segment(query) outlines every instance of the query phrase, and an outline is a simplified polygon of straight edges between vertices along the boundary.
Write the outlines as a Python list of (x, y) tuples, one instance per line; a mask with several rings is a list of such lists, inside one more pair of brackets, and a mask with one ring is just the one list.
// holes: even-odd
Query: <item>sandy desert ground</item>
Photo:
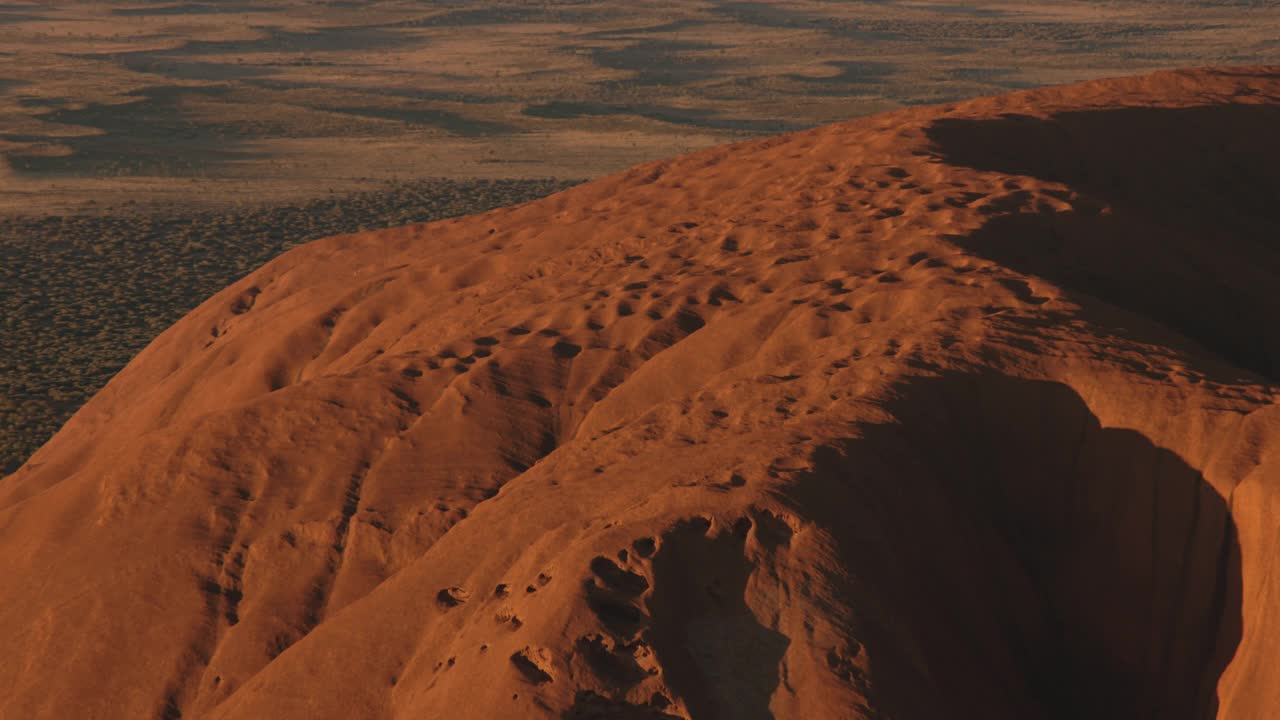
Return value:
[(294, 201), (336, 192), (377, 189), (386, 180), (493, 177), (591, 178), (642, 162), (737, 139), (809, 127), (908, 105), (951, 101), (1027, 87), (1186, 66), (1280, 62), (1280, 6), (1270, 3), (1117, 0), (1105, 2), (884, 2), (644, 0), (637, 2), (477, 2), (257, 0), (225, 2), (9, 2), (0, 11), (0, 212), (80, 211), (88, 204)]
[(328, 238), (295, 248), (232, 284), (161, 334), (0, 488), (0, 718), (291, 720), (496, 717), (616, 720), (1260, 719), (1280, 706), (1280, 595), (1271, 587), (1280, 558), (1280, 295), (1280, 67), (1169, 72), (906, 110), (648, 163), (518, 207), (421, 225)]

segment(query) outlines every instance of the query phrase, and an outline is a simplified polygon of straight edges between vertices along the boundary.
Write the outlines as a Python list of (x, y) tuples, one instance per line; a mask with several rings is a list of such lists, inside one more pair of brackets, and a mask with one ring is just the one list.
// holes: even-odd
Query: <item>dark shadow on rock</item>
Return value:
[(640, 705), (619, 700), (610, 699), (589, 691), (579, 691), (576, 695), (574, 705), (561, 715), (563, 720), (683, 720), (682, 716), (672, 715), (653, 705)]
[(904, 720), (964, 718), (1200, 720), (1217, 714), (1216, 684), (1241, 640), (1240, 552), (1227, 504), (1194, 468), (1136, 431), (1102, 427), (1079, 396), (1065, 385), (993, 375), (955, 374), (910, 382), (888, 407), (899, 422), (862, 427), (861, 437), (818, 449), (812, 469), (789, 494), (798, 512), (829, 532), (839, 560), (817, 571), (847, 599), (852, 615), (850, 633), (866, 650), (871, 670), (869, 701), (888, 717)]
[(1276, 380), (1280, 374), (1280, 249), (1280, 104), (1224, 104), (1183, 108), (1128, 108), (1062, 113), (1046, 119), (1012, 114), (995, 120), (941, 119), (927, 130), (939, 156), (949, 164), (1063, 183), (1079, 194), (1070, 213), (1023, 205), (1019, 213), (998, 215), (974, 235), (948, 238), (962, 247), (1020, 272), (1038, 275), (1072, 292), (1149, 318), (1185, 336), (1235, 366)]
[(774, 720), (768, 705), (780, 682), (779, 665), (790, 643), (786, 636), (760, 624), (744, 600), (752, 566), (743, 553), (748, 524), (719, 534), (709, 534), (706, 521), (682, 523), (664, 536), (659, 550), (652, 560), (653, 591), (647, 602), (653, 625), (645, 634), (664, 670), (664, 677), (671, 690), (684, 700), (691, 716), (697, 720)]

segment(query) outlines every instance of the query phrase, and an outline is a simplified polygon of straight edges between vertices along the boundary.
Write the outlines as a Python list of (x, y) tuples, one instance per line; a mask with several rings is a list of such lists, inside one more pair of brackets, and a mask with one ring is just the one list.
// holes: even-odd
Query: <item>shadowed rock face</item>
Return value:
[(1224, 501), (1195, 469), (1135, 431), (1102, 426), (1079, 395), (1063, 384), (988, 374), (957, 374), (908, 382), (890, 406), (898, 422), (866, 427), (859, 438), (818, 449), (812, 474), (794, 487), (795, 512), (828, 527), (843, 558), (861, 572), (847, 593), (856, 599), (874, 589), (875, 603), (860, 611), (858, 633), (877, 662), (878, 700), (890, 717), (937, 718), (959, 703), (964, 717), (1105, 718), (1203, 718), (1217, 715), (1216, 685), (1240, 640), (1240, 560), (1235, 528)]
[(701, 522), (682, 524), (667, 533), (652, 566), (655, 588), (648, 602), (653, 622), (651, 642), (659, 662), (669, 674), (671, 690), (683, 699), (691, 715), (758, 720), (773, 718), (768, 705), (781, 680), (777, 670), (789, 643), (787, 637), (760, 623), (744, 600), (753, 568), (743, 555), (750, 522), (737, 523), (732, 531), (712, 536)]
[(1273, 570), (1279, 559), (1280, 416), (1272, 325), (1276, 210), (1258, 198), (1274, 189), (1280, 80), (1271, 69), (1218, 69), (1117, 79), (885, 115), (653, 163), (518, 207), (452, 221), (331, 238), (293, 250), (218, 294), (154, 341), (0, 489), (0, 629), (11, 648), (0, 656), (0, 718), (538, 718), (926, 720), (932, 718), (1261, 718), (1280, 705)]
[[(1236, 366), (1276, 380), (1280, 372), (1280, 297), (1270, 284), (1280, 271), (1280, 217), (1274, 209), (1280, 194), (1280, 135), (1268, 129), (1280, 127), (1280, 107), (1266, 103), (1182, 108), (1122, 108), (1056, 113), (1047, 117), (1011, 114), (992, 120), (940, 120), (927, 131), (947, 163), (1008, 175), (1026, 176), (1069, 186), (1087, 199), (1067, 214), (1033, 204), (1030, 194), (1010, 199), (1018, 212), (995, 218), (979, 232), (953, 238), (961, 246), (1011, 268), (1047, 279), (1078, 294), (1148, 317), (1193, 339)], [(1148, 233), (1158, 227), (1162, 241), (1159, 247), (1130, 241), (1134, 234)], [(1237, 98), (1248, 103), (1253, 97), (1247, 90)]]

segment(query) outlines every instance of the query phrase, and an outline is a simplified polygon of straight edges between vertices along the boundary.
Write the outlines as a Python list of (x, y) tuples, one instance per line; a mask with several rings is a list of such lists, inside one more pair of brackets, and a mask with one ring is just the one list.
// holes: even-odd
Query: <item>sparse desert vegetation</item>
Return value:
[(87, 203), (213, 204), (265, 199), (295, 202), (328, 193), (375, 189), (387, 180), (429, 177), (594, 177), (652, 159), (724, 142), (818, 125), (908, 105), (944, 102), (1042, 85), (1186, 66), (1280, 62), (1280, 7), (1274, 3), (1148, 0), (1042, 2), (881, 0), (876, 2), (648, 0), (627, 3), (505, 0), (326, 2), (287, 0), (205, 3), (81, 0), (57, 3), (30, 1), (0, 4), (0, 211), (78, 212)]

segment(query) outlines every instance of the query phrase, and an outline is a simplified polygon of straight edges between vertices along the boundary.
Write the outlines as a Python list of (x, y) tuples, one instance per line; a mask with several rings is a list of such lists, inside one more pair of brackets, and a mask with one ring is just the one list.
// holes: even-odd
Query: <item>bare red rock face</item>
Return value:
[(319, 241), (288, 253), (217, 295), (156, 339), (20, 471), (0, 483), (0, 718), (673, 718), (757, 720), (767, 718), (1264, 718), (1280, 705), (1280, 593), (1273, 595), (1280, 500), (1280, 69), (1234, 68), (1162, 73), (899, 112), (653, 163), (525, 205), (458, 220)]

